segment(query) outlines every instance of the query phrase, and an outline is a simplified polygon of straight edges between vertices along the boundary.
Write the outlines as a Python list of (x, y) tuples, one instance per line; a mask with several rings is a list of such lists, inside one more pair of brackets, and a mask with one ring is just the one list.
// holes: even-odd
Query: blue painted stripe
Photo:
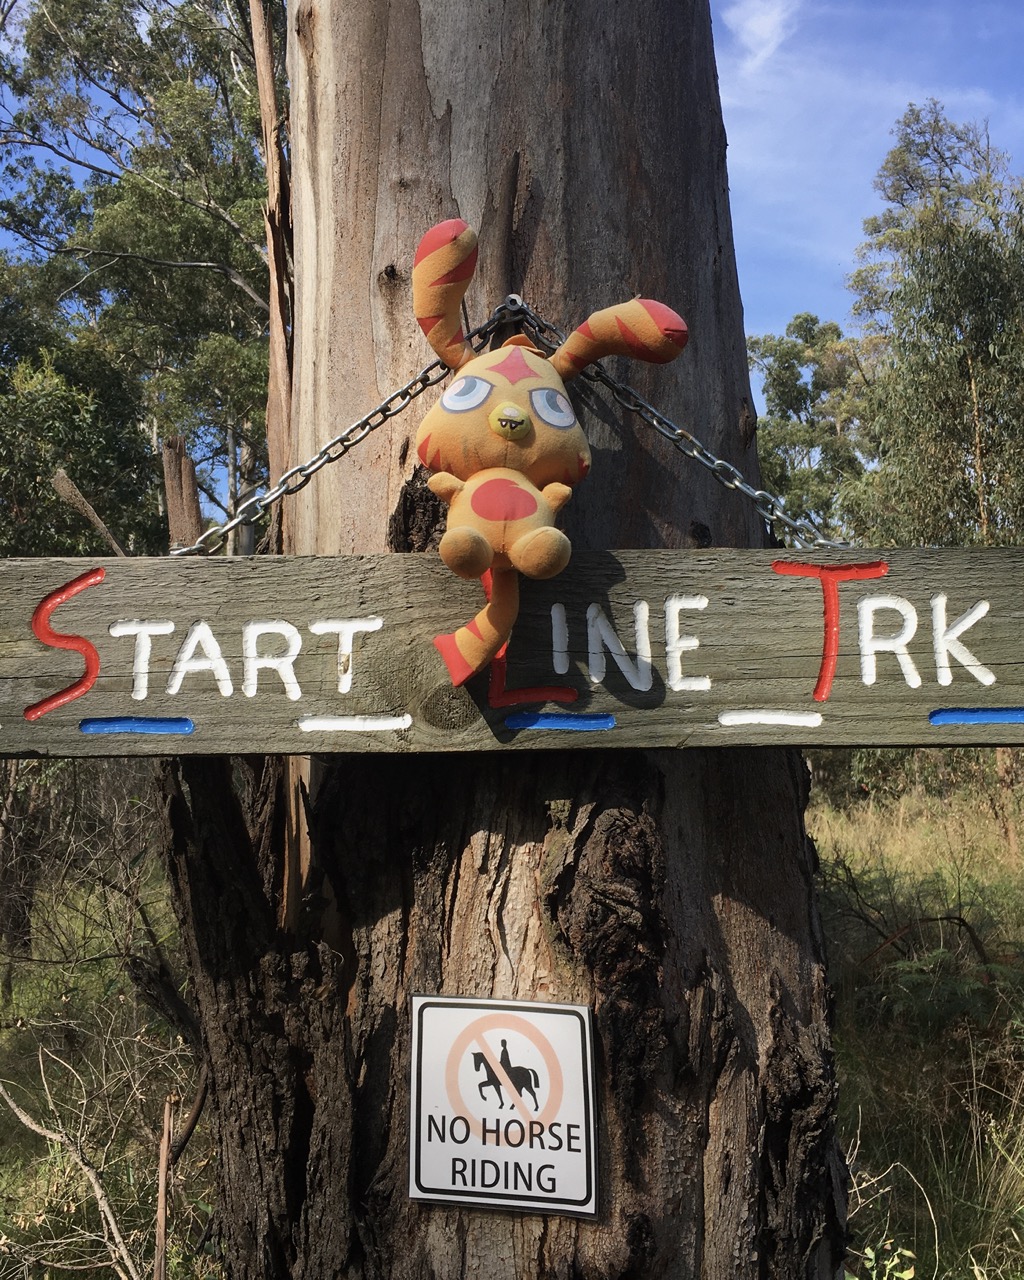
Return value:
[(539, 713), (523, 712), (507, 716), (504, 722), (506, 727), (513, 730), (530, 729), (545, 729), (579, 731), (601, 731), (613, 729), (616, 724), (614, 715), (608, 714), (562, 713)]
[(118, 734), (189, 735), (195, 731), (194, 721), (185, 717), (112, 717), (104, 718), (83, 719), (78, 727), (83, 734)]
[(1024, 707), (1003, 707), (1001, 708), (951, 708), (934, 710), (929, 715), (929, 720), (932, 725), (1013, 724), (1024, 724)]

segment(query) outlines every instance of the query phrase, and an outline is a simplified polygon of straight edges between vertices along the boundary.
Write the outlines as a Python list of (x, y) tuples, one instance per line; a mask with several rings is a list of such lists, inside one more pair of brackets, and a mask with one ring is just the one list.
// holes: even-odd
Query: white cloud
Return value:
[(711, 0), (720, 88), (729, 146), (730, 201), (749, 332), (780, 332), (797, 311), (809, 310), (849, 327), (852, 298), (843, 281), (855, 266), (855, 249), (863, 239), (862, 221), (880, 207), (871, 182), (893, 141), (890, 131), (909, 103), (938, 98), (953, 121), (989, 121), (993, 144), (1009, 153), (1012, 171), (1024, 173), (1024, 99), (1018, 57), (1024, 38), (1024, 4), (1019, 0), (972, 0), (968, 23), (961, 0), (728, 0)]
[(744, 52), (743, 69), (748, 72), (755, 70), (770, 58), (793, 29), (795, 19), (801, 0), (735, 0), (722, 8), (722, 20)]
[[(727, 135), (732, 210), (748, 326), (751, 332), (780, 332), (791, 315), (805, 309), (846, 324), (852, 299), (843, 282), (855, 265), (855, 248), (863, 240), (862, 221), (879, 207), (871, 182), (892, 142), (891, 129), (909, 102), (938, 97), (954, 121), (989, 119), (993, 143), (1010, 152), (1014, 171), (1024, 170), (1024, 104), (1018, 73), (999, 43), (970, 39), (955, 21), (955, 0), (907, 0), (897, 9), (887, 0), (820, 0), (800, 6), (788, 0), (712, 0), (716, 23), (716, 49)], [(1004, 30), (1024, 35), (1024, 7), (1019, 0), (978, 0), (1003, 16)], [(888, 26), (883, 39), (876, 18), (884, 10)]]

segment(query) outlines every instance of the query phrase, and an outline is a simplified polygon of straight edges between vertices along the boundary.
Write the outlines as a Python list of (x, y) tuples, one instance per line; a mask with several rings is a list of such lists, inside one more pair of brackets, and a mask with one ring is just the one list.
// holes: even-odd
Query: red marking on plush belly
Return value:
[(533, 495), (518, 485), (513, 479), (499, 478), (484, 482), (471, 496), (471, 509), (481, 517), (490, 521), (516, 520), (533, 515), (539, 507)]

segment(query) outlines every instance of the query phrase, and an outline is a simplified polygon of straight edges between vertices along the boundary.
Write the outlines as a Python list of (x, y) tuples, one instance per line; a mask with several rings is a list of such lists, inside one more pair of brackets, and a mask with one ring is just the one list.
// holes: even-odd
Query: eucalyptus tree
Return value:
[(248, 485), (262, 475), (269, 305), (264, 216), (266, 187), (259, 97), (248, 8), (218, 0), (188, 0), (181, 4), (149, 3), (145, 0), (17, 0), (6, 21), (7, 44), (0, 60), (0, 151), (5, 193), (0, 203), (0, 225), (30, 259), (65, 259), (68, 274), (61, 301), (68, 316), (95, 331), (143, 383), (145, 423), (153, 436), (189, 430), (198, 462), (223, 467), (230, 451), (244, 466)]
[(844, 335), (837, 323), (802, 312), (787, 325), (785, 334), (748, 337), (748, 357), (751, 370), (760, 376), (766, 410), (758, 422), (759, 451), (766, 488), (784, 497), (789, 515), (808, 518), (828, 537), (849, 537), (853, 532), (845, 515), (841, 497), (875, 459), (869, 425), (861, 417), (877, 357), (876, 342)]
[(896, 143), (880, 169), (875, 185), (886, 204), (881, 214), (866, 221), (861, 265), (850, 280), (869, 331), (883, 339), (885, 352), (866, 409), (879, 452), (879, 466), (865, 474), (852, 497), (863, 531), (874, 540), (949, 544), (1018, 542), (1024, 518), (1024, 188), (982, 126), (952, 124), (933, 100), (922, 107), (910, 106), (895, 128)]
[(48, 269), (13, 263), (0, 255), (0, 472), (0, 556), (109, 554), (109, 544), (81, 514), (59, 498), (51, 482), (56, 471), (64, 470), (89, 501), (105, 525), (123, 545), (137, 553), (155, 552), (162, 544), (156, 499), (156, 472), (150, 450), (138, 427), (142, 396), (141, 383), (92, 331), (71, 332), (54, 300), (54, 281)]
[[(812, 888), (813, 854), (801, 826), (806, 778), (797, 754), (783, 751), (658, 752), (569, 750), (470, 756), (345, 755), (294, 765), (256, 759), (183, 761), (168, 770), (166, 810), (172, 878), (210, 1072), (210, 1117), (220, 1154), (220, 1237), (228, 1276), (252, 1278), (591, 1277), (833, 1277), (842, 1251), (843, 1167), (836, 1145), (824, 959)], [(294, 404), (280, 464), (300, 462), (427, 362), (408, 287), (416, 243), (431, 224), (461, 214), (480, 231), (480, 261), (469, 304), (473, 320), (514, 291), (565, 327), (611, 301), (639, 294), (664, 300), (686, 316), (694, 341), (673, 370), (631, 370), (642, 392), (678, 418), (700, 421), (708, 445), (758, 479), (708, 4), (652, 0), (642, 14), (611, 0), (559, 5), (533, 0), (456, 7), (446, 0), (388, 0), (372, 5), (300, 2), (288, 18), (296, 275)], [(598, 1219), (500, 1214), (420, 1204), (408, 1198), (410, 993), (576, 1001), (593, 1007), (600, 1046), (601, 1189)], [(582, 408), (596, 463), (568, 524), (574, 547), (671, 546), (763, 543), (759, 515), (614, 407), (591, 396)], [(390, 421), (281, 508), (283, 548), (293, 553), (414, 552), (429, 544), (433, 516), (415, 472), (414, 416)]]

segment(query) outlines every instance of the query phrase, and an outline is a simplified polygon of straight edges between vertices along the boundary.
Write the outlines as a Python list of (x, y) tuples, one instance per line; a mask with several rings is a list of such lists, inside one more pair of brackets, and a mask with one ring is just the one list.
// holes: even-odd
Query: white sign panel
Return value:
[(417, 1199), (550, 1213), (593, 1215), (598, 1208), (592, 1026), (589, 1008), (573, 1005), (413, 996), (410, 1152), (410, 1196)]

